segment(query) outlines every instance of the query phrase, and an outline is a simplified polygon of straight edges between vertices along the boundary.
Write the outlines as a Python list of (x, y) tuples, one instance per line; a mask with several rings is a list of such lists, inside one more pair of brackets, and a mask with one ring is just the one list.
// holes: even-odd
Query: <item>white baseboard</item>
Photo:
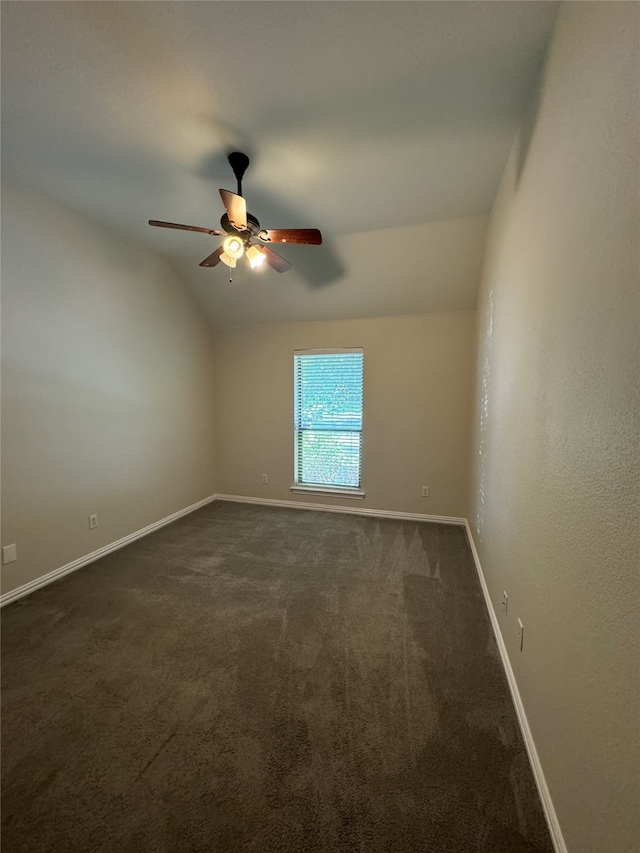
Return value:
[(353, 514), (402, 520), (417, 521), (426, 521), (447, 524), (466, 525), (466, 518), (389, 511), (347, 506), (338, 506), (298, 501), (292, 501), (223, 494), (216, 494), (216, 500), (245, 503), (256, 504), (295, 509), (314, 510), (327, 512)]
[(506, 647), (485, 579), (478, 554), (468, 521), (464, 520), (470, 546), (473, 556), (486, 605), (496, 639), (501, 659), (512, 697), (521, 731), (548, 826), (555, 853), (568, 853), (559, 822), (551, 797), (530, 728)]
[(0, 596), (0, 607), (18, 599), (96, 560), (137, 540), (185, 515), (190, 513), (215, 500), (217, 496), (213, 495), (172, 514), (99, 549), (75, 560)]

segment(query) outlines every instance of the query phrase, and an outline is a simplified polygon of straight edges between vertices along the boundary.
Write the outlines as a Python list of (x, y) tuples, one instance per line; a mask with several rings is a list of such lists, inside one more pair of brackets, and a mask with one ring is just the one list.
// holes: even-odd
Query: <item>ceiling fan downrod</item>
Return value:
[(242, 178), (248, 166), (250, 161), (248, 156), (241, 152), (233, 151), (228, 156), (228, 161), (232, 169), (237, 180), (237, 194), (242, 197)]

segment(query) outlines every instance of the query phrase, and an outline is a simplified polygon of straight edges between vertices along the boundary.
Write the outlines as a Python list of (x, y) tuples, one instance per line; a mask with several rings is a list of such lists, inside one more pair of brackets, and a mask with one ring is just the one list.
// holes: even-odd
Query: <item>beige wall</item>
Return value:
[[(561, 9), (550, 51), (540, 99), (512, 154), (492, 216), (479, 309), (479, 341), (471, 526), (497, 614), (503, 589), (509, 594), (509, 614), (498, 617), (534, 738), (570, 853), (623, 853), (638, 850), (638, 709), (639, 641), (638, 594), (639, 543), (638, 361), (638, 9), (636, 3), (567, 3)], [(525, 625), (524, 651), (518, 651), (516, 617)]]
[[(216, 466), (218, 489), (220, 493), (399, 511), (454, 516), (466, 516), (467, 481), (474, 316), (471, 312), (404, 317), (274, 325), (216, 332)], [(364, 347), (364, 409), (362, 483), (367, 499), (361, 500), (294, 494), (289, 490), (293, 480), (293, 353), (297, 348)], [(421, 485), (430, 485), (430, 498), (421, 498)], [(261, 473), (268, 473), (269, 485), (262, 485)]]
[[(18, 561), (2, 567), (2, 589), (5, 593), (214, 493), (213, 470), (213, 373), (211, 337), (168, 264), (157, 256), (39, 196), (13, 187), (2, 187), (2, 545), (17, 543)], [(99, 515), (99, 528), (89, 531), (87, 518), (92, 512)]]

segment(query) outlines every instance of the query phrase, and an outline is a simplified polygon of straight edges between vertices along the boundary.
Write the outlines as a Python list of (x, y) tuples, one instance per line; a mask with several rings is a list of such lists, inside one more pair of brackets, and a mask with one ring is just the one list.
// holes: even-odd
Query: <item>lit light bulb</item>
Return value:
[(244, 245), (242, 239), (235, 235), (231, 235), (223, 241), (224, 252), (229, 258), (238, 259), (244, 254)]
[(247, 258), (249, 261), (252, 269), (258, 268), (263, 264), (265, 260), (265, 256), (263, 252), (259, 247), (255, 246), (251, 246), (246, 253)]
[(220, 256), (220, 260), (222, 261), (231, 268), (236, 268), (236, 258), (229, 256), (226, 252), (222, 252)]

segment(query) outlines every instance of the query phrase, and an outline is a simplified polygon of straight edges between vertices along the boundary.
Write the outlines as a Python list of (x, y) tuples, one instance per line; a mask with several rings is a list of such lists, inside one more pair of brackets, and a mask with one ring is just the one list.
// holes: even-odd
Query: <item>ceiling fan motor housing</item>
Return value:
[(221, 226), (227, 233), (237, 233), (242, 236), (251, 237), (256, 237), (260, 230), (260, 224), (257, 218), (249, 213), (247, 213), (247, 227), (244, 231), (239, 231), (232, 225), (226, 212), (225, 212), (220, 220)]

